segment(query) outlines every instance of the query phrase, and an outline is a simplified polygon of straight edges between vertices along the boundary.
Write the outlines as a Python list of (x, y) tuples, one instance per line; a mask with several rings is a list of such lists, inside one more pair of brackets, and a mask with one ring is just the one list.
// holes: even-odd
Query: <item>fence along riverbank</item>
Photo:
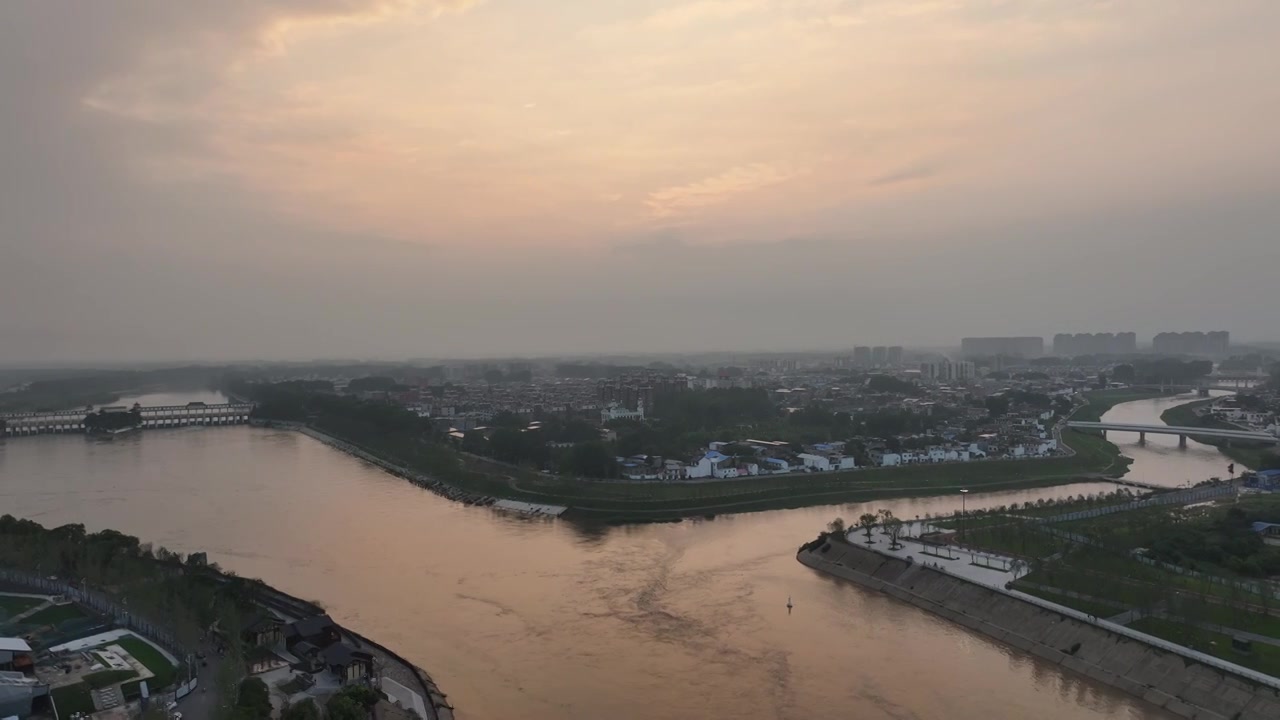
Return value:
[(980, 585), (942, 571), (837, 540), (818, 540), (801, 548), (796, 559), (812, 568), (884, 593), (1059, 666), (1121, 690), (1181, 717), (1202, 720), (1272, 720), (1280, 716), (1280, 680), (1191, 650), (1030, 596)]

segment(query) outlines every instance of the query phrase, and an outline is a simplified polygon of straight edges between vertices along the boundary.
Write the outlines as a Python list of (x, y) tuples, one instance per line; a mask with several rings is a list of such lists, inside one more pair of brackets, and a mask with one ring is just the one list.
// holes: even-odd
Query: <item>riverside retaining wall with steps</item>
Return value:
[(925, 566), (881, 555), (871, 550), (835, 540), (826, 553), (821, 552), (822, 544), (800, 551), (796, 558), (806, 566), (884, 593), (1052, 663), (1111, 686), (1163, 708), (1180, 717), (1198, 720), (1275, 720), (1280, 717), (1280, 690), (1199, 662), (1022, 599)]

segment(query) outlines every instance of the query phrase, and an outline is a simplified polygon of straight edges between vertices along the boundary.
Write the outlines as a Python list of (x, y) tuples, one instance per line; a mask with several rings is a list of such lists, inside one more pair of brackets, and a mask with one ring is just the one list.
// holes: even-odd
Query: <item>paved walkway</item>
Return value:
[(117, 629), (83, 638), (49, 648), (49, 652), (72, 652), (91, 649), (123, 637), (135, 637), (150, 645), (158, 651), (168, 660), (175, 665), (180, 665), (179, 661), (166, 649), (129, 629)]
[[(53, 606), (52, 600), (46, 600), (46, 602), (19, 613), (8, 619), (8, 622), (13, 623), (19, 623), (28, 617), (37, 613), (45, 609)], [(31, 596), (35, 598), (40, 596)]]
[(1119, 625), (1128, 625), (1142, 617), (1141, 613), (1136, 609), (1131, 609), (1107, 618), (1106, 621)]
[[(870, 546), (876, 552), (920, 564), (935, 566), (941, 570), (1035, 605), (1050, 608), (1061, 614), (1143, 642), (1212, 667), (1217, 667), (1275, 689), (1280, 689), (1280, 679), (1185, 646), (1144, 633), (1035, 596), (1021, 591), (1005, 588), (1005, 584), (1028, 572), (1019, 568), (1016, 573), (971, 564), (977, 560), (1013, 559), (985, 553), (971, 553), (967, 550), (956, 551), (956, 559), (936, 558), (920, 554), (920, 549), (926, 547), (919, 542), (905, 539), (906, 533), (928, 525), (922, 521), (904, 522), (904, 532), (898, 549), (890, 550), (888, 536), (875, 529), (871, 535), (876, 544)], [(856, 546), (867, 547), (866, 536), (856, 528), (847, 532), (847, 541)]]
[[(985, 586), (1003, 589), (1006, 584), (1030, 572), (1028, 567), (1012, 558), (953, 545), (936, 546), (924, 543), (915, 538), (925, 533), (951, 530), (932, 526), (926, 521), (906, 521), (899, 539), (899, 548), (890, 549), (890, 538), (877, 527), (872, 532), (873, 548), (879, 552), (944, 570), (948, 573), (962, 577)], [(854, 529), (847, 534), (849, 543), (861, 546), (868, 546), (865, 531)]]
[(219, 715), (222, 702), (217, 681), (219, 671), (224, 663), (231, 662), (227, 657), (219, 657), (210, 645), (205, 645), (200, 649), (206, 656), (207, 665), (202, 666), (198, 659), (196, 668), (197, 688), (178, 702), (178, 711), (183, 714), (183, 720), (212, 720)]
[(1196, 625), (1203, 629), (1224, 634), (1262, 644), (1273, 646), (1280, 647), (1280, 639), (1259, 634), (1226, 627), (1205, 622), (1200, 622)]
[[(982, 585), (1002, 590), (1014, 595), (1029, 596), (1017, 590), (1006, 590), (1005, 585), (1025, 575), (1031, 570), (1025, 563), (1017, 563), (1014, 558), (969, 549), (959, 546), (933, 546), (913, 538), (924, 533), (947, 530), (930, 525), (927, 521), (905, 521), (898, 548), (890, 549), (890, 536), (881, 532), (879, 527), (873, 529), (871, 547), (879, 552), (933, 567)], [(1196, 622), (1196, 626), (1206, 630), (1280, 648), (1280, 639), (1206, 622)], [(1087, 616), (1092, 621), (1117, 626), (1126, 626), (1142, 617), (1140, 611), (1132, 609), (1104, 619)], [(1111, 602), (1085, 594), (1063, 589), (1045, 587), (1055, 593), (1101, 603)], [(852, 544), (868, 546), (865, 532), (856, 528), (847, 532), (847, 540)], [(1168, 618), (1167, 613), (1155, 612), (1155, 617)], [(1037, 602), (1046, 602), (1037, 597)]]

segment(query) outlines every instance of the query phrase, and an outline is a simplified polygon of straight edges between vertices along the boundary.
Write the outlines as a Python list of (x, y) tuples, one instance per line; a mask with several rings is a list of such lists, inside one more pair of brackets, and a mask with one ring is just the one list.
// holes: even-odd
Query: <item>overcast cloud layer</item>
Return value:
[(0, 363), (259, 358), (444, 356), (835, 347), (866, 343), (953, 345), (963, 335), (1228, 328), (1239, 339), (1280, 338), (1275, 287), (1280, 267), (1279, 3), (1272, 0), (560, 0), (552, 4), (499, 0), (222, 0), (218, 2), (13, 0), (0, 4)]

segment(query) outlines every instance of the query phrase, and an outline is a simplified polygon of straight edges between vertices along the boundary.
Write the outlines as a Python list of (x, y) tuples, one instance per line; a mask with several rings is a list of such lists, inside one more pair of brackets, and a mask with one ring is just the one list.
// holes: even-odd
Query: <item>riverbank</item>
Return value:
[[(490, 505), (498, 499), (568, 508), (565, 517), (603, 523), (670, 522), (689, 517), (795, 508), (887, 498), (954, 494), (965, 488), (976, 492), (1026, 489), (1093, 481), (1124, 475), (1129, 462), (1113, 444), (1098, 436), (1065, 429), (1056, 434), (1070, 454), (1043, 458), (985, 460), (860, 469), (840, 472), (769, 475), (704, 482), (621, 481), (571, 478), (515, 467), (459, 452), (445, 445), (412, 440), (370, 447), (308, 424), (261, 420), (262, 425), (296, 430), (441, 495), (469, 504)], [(1078, 411), (1102, 413), (1116, 403), (1161, 396), (1157, 393), (1104, 391), (1091, 395)]]
[(1089, 422), (1095, 422), (1100, 421), (1103, 415), (1117, 405), (1123, 403), (1175, 396), (1177, 392), (1172, 390), (1168, 391), (1136, 390), (1129, 388), (1112, 389), (1091, 391), (1083, 394), (1084, 402), (1075, 409), (1070, 416), (1070, 420)]
[[(827, 717), (834, 706), (874, 717), (887, 702), (902, 715), (953, 720), (1031, 717), (1044, 720), (1170, 720), (1115, 691), (1009, 655), (1007, 649), (946, 628), (912, 608), (811, 571), (795, 561), (796, 546), (833, 517), (887, 508), (900, 517), (948, 514), (961, 507), (959, 496), (875, 501), (866, 506), (748, 513), (708, 521), (604, 527), (531, 518), (453, 503), (297, 432), (229, 428), (144, 435), (144, 442), (104, 446), (52, 436), (9, 444), (0, 455), (1, 511), (38, 519), (50, 526), (84, 522), (90, 532), (110, 527), (184, 551), (208, 550), (210, 559), (242, 576), (263, 578), (275, 588), (321, 604), (333, 619), (424, 667), (445, 691), (459, 718), (497, 720), (515, 715), (528, 720), (645, 720), (659, 707), (671, 717)], [(1096, 484), (968, 497), (968, 508), (1104, 491), (1111, 487)], [(952, 658), (946, 673), (936, 673), (938, 658)], [(787, 595), (794, 596), (796, 616), (786, 615)], [(875, 689), (875, 701), (855, 694), (862, 688)], [(928, 694), (913, 678), (931, 676)]]
[[(1245, 429), (1231, 423), (1198, 414), (1197, 410), (1211, 406), (1217, 399), (1211, 398), (1176, 406), (1161, 413), (1161, 421), (1168, 425), (1236, 430)], [(1256, 470), (1262, 466), (1263, 455), (1272, 447), (1255, 444), (1237, 442), (1233, 444), (1222, 439), (1207, 437), (1194, 437), (1198, 442), (1214, 446), (1225, 456), (1249, 469)]]
[[(230, 686), (251, 670), (238, 664), (255, 648), (240, 644), (240, 630), (270, 612), (281, 624), (325, 614), (318, 604), (287, 594), (258, 580), (226, 573), (197, 552), (185, 558), (110, 529), (88, 534), (80, 524), (47, 529), (35, 522), (0, 515), (0, 589), (25, 591), (66, 598), (91, 611), (66, 612), (60, 620), (6, 618), (17, 623), (12, 631), (26, 635), (37, 652), (51, 650), (113, 628), (128, 628), (162, 650), (174, 666), (162, 683), (158, 676), (150, 689), (158, 696), (199, 667), (187, 667), (175, 658), (189, 659), (211, 650), (210, 628), (221, 628), (218, 642), (228, 647)], [(413, 706), (420, 708), (420, 720), (453, 720), (453, 709), (428, 673), (384, 646), (340, 625), (339, 633), (352, 647), (373, 654), (380, 676), (398, 682), (419, 696)], [(137, 698), (138, 687), (122, 690), (124, 701)], [(176, 698), (183, 698), (191, 687), (177, 688)], [(79, 578), (74, 584), (61, 578)], [(82, 558), (106, 559), (81, 562)]]
[(459, 488), (364, 449), (355, 444), (333, 436), (303, 423), (272, 421), (254, 421), (254, 425), (260, 427), (292, 430), (305, 435), (339, 451), (374, 465), (386, 472), (406, 480), (445, 498), (469, 505), (492, 505), (498, 498), (472, 492)]
[(1081, 433), (1069, 433), (1078, 450), (1072, 457), (1019, 460), (999, 460), (858, 470), (841, 473), (757, 477), (704, 483), (658, 483), (572, 480), (515, 470), (474, 458), (463, 460), (471, 475), (485, 475), (487, 480), (473, 489), (446, 481), (304, 424), (272, 422), (264, 426), (298, 431), (331, 447), (371, 463), (388, 472), (442, 496), (469, 504), (491, 505), (498, 499), (567, 507), (564, 518), (615, 524), (677, 521), (687, 517), (796, 508), (896, 497), (918, 497), (953, 494), (965, 488), (979, 492), (1038, 488), (1104, 479), (1106, 470), (1122, 467), (1119, 452), (1100, 438)]
[[(340, 634), (356, 647), (372, 654), (375, 658), (375, 667), (381, 667), (384, 678), (389, 678), (418, 694), (424, 702), (421, 707), (427, 714), (420, 720), (454, 720), (454, 707), (448, 703), (446, 696), (426, 671), (383, 645), (347, 628), (339, 626)], [(292, 596), (263, 583), (258, 600), (263, 606), (285, 615), (299, 618), (326, 614), (325, 609), (316, 603)]]
[(1230, 666), (1207, 656), (1052, 603), (982, 585), (920, 563), (901, 560), (839, 540), (820, 539), (801, 548), (796, 559), (810, 568), (888, 595), (1063, 668), (1111, 686), (1179, 716), (1207, 720), (1261, 720), (1280, 717), (1280, 680)]

